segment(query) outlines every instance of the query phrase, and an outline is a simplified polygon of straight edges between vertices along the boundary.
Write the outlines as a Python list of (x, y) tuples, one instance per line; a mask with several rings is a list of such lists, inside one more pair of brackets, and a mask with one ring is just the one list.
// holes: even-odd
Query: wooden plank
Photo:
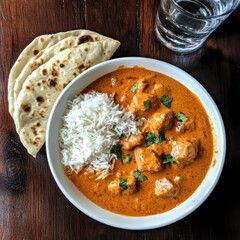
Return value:
[(154, 29), (156, 15), (159, 3), (159, 1), (155, 0), (142, 0), (144, 1), (139, 1), (139, 50), (139, 54), (144, 57), (148, 57), (170, 62), (172, 54), (169, 53), (170, 50), (167, 49), (157, 40)]
[(136, 29), (137, 25), (137, 21), (138, 1), (136, 0), (129, 1), (125, 0), (116, 0), (118, 1), (104, 0), (100, 2), (93, 0), (86, 0), (86, 26), (87, 28), (101, 33), (107, 36), (114, 38), (118, 40), (122, 43), (121, 45), (114, 55), (114, 57), (125, 56), (134, 56), (138, 55), (137, 34)]
[(36, 159), (31, 158), (23, 148), (19, 142), (12, 119), (8, 112), (7, 90), (8, 76), (11, 67), (22, 50), (28, 44), (38, 35), (70, 30), (78, 28), (85, 28), (85, 2), (76, 0), (70, 1), (55, 1), (41, 0), (27, 1), (1, 0), (0, 4), (0, 98), (1, 102), (0, 127), (0, 194), (1, 211), (0, 218), (0, 239), (50, 239), (67, 239), (70, 237), (74, 238), (74, 234), (80, 234), (83, 229), (76, 225), (71, 231), (69, 224), (65, 222), (67, 216), (72, 219), (76, 219), (80, 226), (86, 218), (76, 209), (68, 201), (56, 186), (49, 169), (46, 159), (46, 155), (44, 148)]

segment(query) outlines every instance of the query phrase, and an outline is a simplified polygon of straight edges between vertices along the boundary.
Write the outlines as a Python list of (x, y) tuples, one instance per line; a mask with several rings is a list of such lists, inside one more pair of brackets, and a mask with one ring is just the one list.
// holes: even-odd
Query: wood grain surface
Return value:
[[(143, 240), (147, 239), (172, 240), (240, 240), (240, 199), (239, 195), (240, 151), (239, 143), (240, 127), (240, 122), (237, 116), (240, 93), (240, 8), (236, 10), (209, 38), (204, 46), (197, 52), (186, 55), (175, 54), (161, 45), (154, 35), (153, 28), (156, 12), (159, 1), (155, 0), (118, 0), (114, 1), (106, 0), (0, 0), (0, 99), (1, 103), (0, 118), (0, 239), (8, 240), (29, 239), (106, 239), (113, 240), (134, 239)], [(41, 150), (36, 159), (27, 154), (22, 146), (16, 133), (12, 118), (8, 112), (7, 88), (9, 71), (22, 50), (38, 35), (70, 30), (80, 28), (86, 28), (119, 40), (122, 44), (113, 57), (134, 56), (144, 56), (162, 60), (175, 65), (186, 71), (194, 77), (204, 86), (214, 99), (223, 117), (226, 129), (227, 139), (227, 155), (222, 175), (216, 187), (208, 199), (194, 212), (180, 221), (165, 227), (152, 230), (132, 231), (115, 228), (100, 223), (83, 214), (70, 203), (58, 188), (51, 174), (47, 161), (45, 147)]]

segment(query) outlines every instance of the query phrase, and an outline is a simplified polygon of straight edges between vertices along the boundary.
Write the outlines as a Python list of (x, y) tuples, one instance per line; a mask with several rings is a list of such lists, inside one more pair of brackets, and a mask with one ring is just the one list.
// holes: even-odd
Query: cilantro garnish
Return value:
[(132, 160), (132, 156), (129, 154), (128, 154), (125, 156), (126, 160), (127, 163), (131, 161)]
[(164, 131), (160, 131), (159, 134), (155, 135), (154, 133), (148, 132), (147, 131), (145, 138), (146, 136), (146, 147), (149, 147), (150, 145), (155, 143), (159, 145), (162, 145), (163, 141), (166, 140)]
[(164, 105), (169, 108), (171, 107), (171, 105), (173, 98), (168, 97), (168, 95), (163, 95), (160, 99), (161, 103)]
[(156, 138), (155, 134), (151, 133), (152, 132), (147, 132), (146, 135), (146, 147), (147, 147), (154, 143), (156, 139)]
[(119, 186), (120, 186), (122, 190), (126, 190), (128, 187), (127, 178), (119, 178)]
[(145, 112), (146, 111), (151, 108), (151, 101), (149, 100), (145, 100), (143, 103), (144, 107)]
[(132, 174), (137, 180), (138, 182), (142, 182), (148, 179), (147, 176), (143, 175), (142, 176), (139, 170), (134, 170)]
[(121, 151), (121, 146), (117, 144), (115, 145), (113, 145), (110, 151), (110, 153), (114, 154), (118, 157), (116, 158), (119, 158), (123, 164), (123, 160), (124, 158)]
[(184, 113), (180, 112), (174, 117), (179, 121), (182, 122), (186, 122), (188, 119), (185, 115)]
[(137, 89), (137, 85), (138, 84), (134, 83), (131, 88), (130, 91), (133, 93), (135, 93)]
[(170, 154), (165, 154), (164, 156), (163, 154), (162, 161), (163, 164), (171, 163), (175, 163), (176, 161), (176, 159)]
[(163, 141), (166, 140), (164, 131), (160, 131), (158, 135), (156, 135), (155, 143), (159, 145), (162, 145)]

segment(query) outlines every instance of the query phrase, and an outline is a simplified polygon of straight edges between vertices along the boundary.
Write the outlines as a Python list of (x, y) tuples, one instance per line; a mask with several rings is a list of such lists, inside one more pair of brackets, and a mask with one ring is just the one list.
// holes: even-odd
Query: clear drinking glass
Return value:
[(202, 46), (207, 38), (239, 5), (240, 0), (160, 0), (160, 2), (156, 17), (155, 28), (155, 32), (157, 37), (163, 45), (172, 50), (181, 53), (188, 53), (198, 49)]

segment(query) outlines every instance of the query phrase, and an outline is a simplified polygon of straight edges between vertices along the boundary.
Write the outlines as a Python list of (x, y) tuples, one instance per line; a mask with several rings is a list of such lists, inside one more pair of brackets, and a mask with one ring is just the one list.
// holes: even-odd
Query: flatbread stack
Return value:
[(36, 38), (22, 51), (12, 68), (10, 72), (8, 84), (8, 91), (9, 111), (15, 123), (16, 129), (22, 143), (27, 150), (29, 154), (35, 157), (45, 142), (45, 136), (47, 123), (53, 104), (62, 90), (79, 74), (90, 67), (96, 64), (110, 59), (116, 50), (120, 46), (120, 42), (111, 38), (107, 37), (95, 32), (83, 29), (65, 32), (48, 35), (43, 35)]

